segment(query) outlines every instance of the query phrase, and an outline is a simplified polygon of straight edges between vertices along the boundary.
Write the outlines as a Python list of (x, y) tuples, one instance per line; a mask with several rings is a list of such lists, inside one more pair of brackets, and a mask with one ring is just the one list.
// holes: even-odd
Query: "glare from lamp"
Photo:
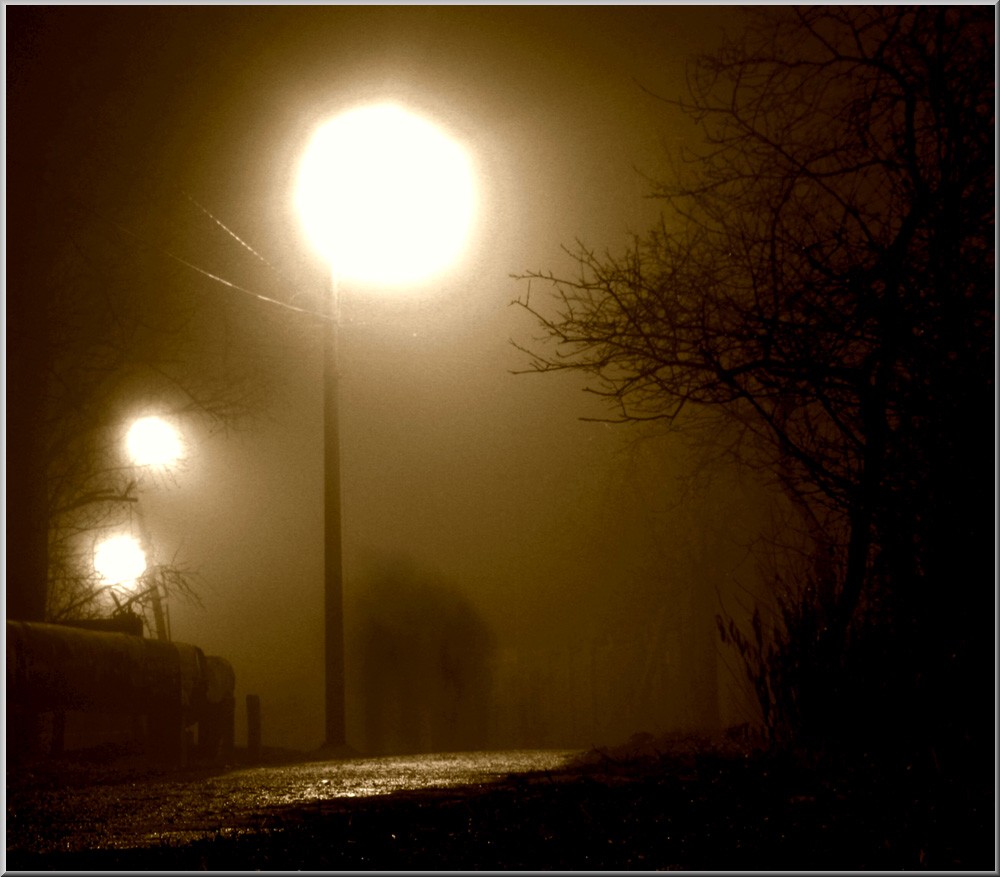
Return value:
[(146, 556), (139, 543), (134, 537), (127, 535), (117, 535), (104, 540), (94, 548), (94, 568), (100, 576), (103, 583), (111, 585), (131, 585), (146, 571)]
[(126, 445), (130, 460), (136, 466), (169, 466), (181, 460), (184, 452), (182, 440), (177, 430), (163, 418), (156, 416), (146, 416), (138, 419), (131, 426), (126, 436)]
[(299, 166), (295, 190), (295, 205), (311, 243), (330, 265), (335, 277), (367, 283), (394, 286), (423, 281), (443, 270), (458, 257), (469, 236), (475, 208), (476, 197), (472, 165), (464, 149), (432, 123), (394, 104), (378, 104), (353, 109), (334, 118), (316, 131)]

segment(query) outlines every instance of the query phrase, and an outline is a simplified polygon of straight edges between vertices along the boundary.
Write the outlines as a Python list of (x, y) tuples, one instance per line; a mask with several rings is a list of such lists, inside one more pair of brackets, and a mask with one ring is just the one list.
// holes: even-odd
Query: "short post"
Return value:
[(254, 694), (248, 694), (246, 697), (247, 719), (248, 736), (247, 741), (247, 755), (249, 761), (256, 762), (260, 760), (262, 747), (260, 697)]
[(222, 705), (222, 726), (221, 757), (224, 762), (231, 762), (233, 758), (235, 739), (235, 698), (230, 696), (225, 699)]

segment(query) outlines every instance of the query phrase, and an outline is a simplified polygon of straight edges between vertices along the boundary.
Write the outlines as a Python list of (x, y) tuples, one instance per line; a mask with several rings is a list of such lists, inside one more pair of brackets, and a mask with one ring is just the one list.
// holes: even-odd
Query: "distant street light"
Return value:
[(170, 423), (158, 416), (145, 416), (135, 420), (126, 434), (126, 447), (132, 463), (137, 466), (169, 466), (182, 459), (184, 451), (180, 434)]
[[(184, 457), (184, 443), (178, 430), (164, 418), (154, 415), (147, 415), (134, 420), (126, 433), (125, 444), (130, 461), (137, 467), (167, 469), (178, 464)], [(149, 592), (152, 598), (155, 628), (158, 640), (168, 640), (169, 636), (164, 608), (166, 594), (160, 594), (160, 583), (152, 576), (149, 585)], [(137, 504), (136, 509), (143, 541), (148, 552), (152, 547), (142, 515), (142, 510)], [(143, 555), (143, 570), (140, 574), (145, 571), (145, 552), (137, 541), (136, 547)], [(124, 537), (135, 542), (134, 537)]]
[(475, 188), (471, 164), (463, 148), (432, 124), (397, 105), (379, 104), (349, 110), (317, 129), (300, 163), (294, 201), (310, 242), (331, 266), (331, 287), (325, 343), (324, 382), (324, 459), (325, 481), (324, 576), (326, 748), (346, 748), (342, 534), (338, 394), (339, 279), (394, 286), (425, 280), (444, 269), (456, 258), (467, 240), (475, 209)]
[(102, 541), (95, 546), (93, 562), (95, 570), (106, 585), (134, 585), (135, 581), (143, 575), (147, 565), (145, 553), (138, 540), (129, 535), (117, 535)]

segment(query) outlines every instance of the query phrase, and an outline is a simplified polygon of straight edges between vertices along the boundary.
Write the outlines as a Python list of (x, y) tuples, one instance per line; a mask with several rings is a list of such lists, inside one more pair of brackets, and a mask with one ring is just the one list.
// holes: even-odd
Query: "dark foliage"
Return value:
[[(536, 272), (522, 278), (553, 285), (555, 299), (522, 298), (555, 351), (531, 352), (533, 371), (575, 370), (591, 377), (591, 391), (607, 398), (618, 421), (658, 421), (686, 431), (777, 485), (800, 515), (799, 544), (828, 570), (820, 579), (778, 564), (773, 612), (758, 610), (750, 634), (721, 618), (722, 635), (741, 652), (774, 737), (839, 745), (856, 737), (889, 751), (907, 740), (934, 759), (991, 740), (992, 611), (991, 496), (994, 325), (994, 11), (970, 7), (791, 7), (752, 10), (744, 34), (691, 67), (689, 98), (673, 103), (702, 127), (706, 145), (679, 163), (673, 181), (656, 189), (666, 204), (662, 223), (620, 258), (579, 248), (576, 280)], [(964, 702), (954, 694), (972, 685), (979, 695)]]

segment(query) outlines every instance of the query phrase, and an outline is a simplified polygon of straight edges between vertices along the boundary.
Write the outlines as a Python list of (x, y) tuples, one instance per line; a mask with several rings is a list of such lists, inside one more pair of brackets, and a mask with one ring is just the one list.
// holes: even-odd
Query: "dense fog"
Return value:
[(468, 150), (477, 174), (478, 208), (470, 244), (442, 276), (389, 296), (362, 284), (342, 286), (340, 395), (348, 742), (376, 753), (497, 747), (600, 745), (643, 731), (720, 727), (752, 718), (741, 666), (720, 644), (713, 615), (747, 605), (759, 573), (749, 547), (760, 525), (761, 489), (745, 474), (701, 468), (698, 452), (660, 430), (580, 420), (609, 414), (575, 377), (517, 375), (529, 361), (510, 341), (530, 347), (537, 327), (510, 302), (528, 291), (511, 273), (567, 267), (563, 244), (615, 249), (656, 218), (648, 181), (692, 132), (690, 123), (656, 97), (680, 95), (686, 58), (716, 45), (732, 9), (665, 7), (631, 8), (350, 8), (334, 7), (52, 8), (42, 17), (27, 69), (47, 71), (40, 93), (51, 103), (51, 178), (85, 201), (84, 243), (128, 295), (146, 299), (182, 293), (199, 304), (184, 330), (193, 368), (230, 367), (258, 382), (252, 417), (223, 428), (177, 417), (189, 454), (181, 470), (143, 482), (137, 511), (157, 555), (195, 572), (196, 600), (173, 599), (169, 606), (171, 636), (232, 661), (237, 677), (237, 741), (245, 738), (244, 695), (260, 695), (266, 745), (311, 749), (323, 742), (323, 346), (320, 320), (249, 296), (247, 290), (313, 311), (322, 310), (328, 270), (305, 244), (289, 196), (296, 162), (315, 124), (343, 107), (374, 99), (394, 99), (435, 120)]

